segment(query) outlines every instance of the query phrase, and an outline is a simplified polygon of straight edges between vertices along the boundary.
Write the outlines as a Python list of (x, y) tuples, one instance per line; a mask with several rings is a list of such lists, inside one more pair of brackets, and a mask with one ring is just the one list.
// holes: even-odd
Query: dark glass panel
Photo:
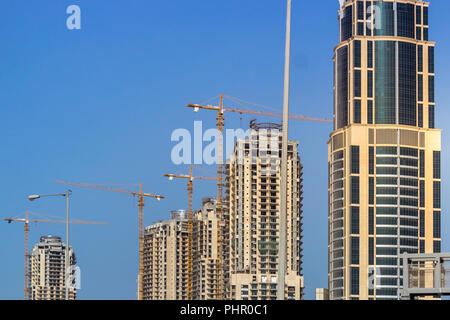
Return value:
[(416, 126), (417, 117), (416, 112), (417, 107), (416, 96), (416, 46), (417, 45), (403, 42), (399, 42), (399, 124), (406, 125)]
[(344, 127), (348, 124), (348, 47), (346, 46), (341, 48), (337, 52), (337, 114), (337, 129)]
[(396, 115), (395, 106), (396, 97), (395, 92), (395, 42), (391, 41), (376, 41), (375, 46), (375, 124), (395, 124)]

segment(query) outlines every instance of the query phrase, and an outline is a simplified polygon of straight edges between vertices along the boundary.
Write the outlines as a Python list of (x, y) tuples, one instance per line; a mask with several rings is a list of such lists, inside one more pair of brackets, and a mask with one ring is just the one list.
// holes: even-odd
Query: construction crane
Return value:
[(139, 263), (138, 286), (138, 300), (143, 300), (143, 268), (144, 270), (143, 261), (143, 254), (144, 236), (143, 223), (144, 225), (143, 217), (144, 201), (144, 197), (154, 198), (158, 200), (158, 201), (165, 198), (164, 196), (155, 194), (145, 193), (142, 190), (142, 184), (138, 184), (139, 186), (139, 192), (119, 189), (110, 187), (106, 187), (95, 185), (91, 185), (83, 183), (78, 183), (59, 181), (53, 181), (56, 183), (87, 188), (103, 190), (107, 191), (123, 193), (130, 194), (134, 196), (138, 196), (138, 203), (139, 237)]
[[(223, 141), (224, 119), (224, 112), (232, 112), (241, 114), (248, 114), (261, 116), (276, 117), (282, 118), (284, 116), (280, 113), (274, 112), (267, 112), (250, 109), (241, 109), (233, 107), (223, 107), (223, 101), (225, 97), (239, 104), (243, 105), (242, 102), (248, 104), (257, 105), (246, 101), (221, 94), (219, 100), (219, 106), (195, 104), (188, 104), (187, 107), (193, 108), (194, 112), (197, 112), (201, 109), (217, 111), (217, 125), (218, 135), (217, 142), (218, 140), (217, 175), (217, 217), (221, 222), (222, 216), (223, 186)], [(221, 289), (222, 281), (221, 263), (222, 255), (222, 232), (221, 228), (222, 224), (219, 224), (218, 229), (218, 259), (216, 276), (217, 274), (217, 291), (216, 296), (220, 301), (222, 294), (222, 287)], [(313, 118), (300, 115), (290, 114), (289, 117), (291, 119), (324, 123), (333, 123), (333, 121), (328, 119)], [(259, 105), (259, 107), (264, 107), (266, 106)]]
[(173, 180), (175, 178), (179, 178), (188, 179), (187, 187), (188, 195), (188, 258), (187, 275), (188, 273), (187, 282), (187, 299), (192, 301), (192, 257), (193, 235), (193, 212), (192, 208), (193, 190), (193, 180), (214, 180), (218, 179), (215, 177), (197, 176), (193, 176), (193, 170), (194, 166), (190, 165), (190, 170), (188, 175), (164, 174), (164, 176), (169, 178), (169, 180)]
[[(25, 215), (25, 219), (11, 218), (3, 219), (9, 223), (14, 222), (24, 222), (25, 248), (25, 267), (24, 278), (25, 276), (24, 283), (24, 299), (28, 301), (30, 294), (28, 286), (30, 282), (30, 273), (28, 272), (29, 256), (30, 258), (29, 251), (29, 226), (30, 222), (38, 223), (66, 223), (68, 222), (66, 220), (39, 219), (29, 219), (29, 214), (38, 214), (28, 211), (26, 211)], [(68, 223), (72, 224), (80, 224), (101, 225), (106, 225), (109, 223), (101, 222), (95, 222), (72, 220), (74, 221), (69, 221)]]

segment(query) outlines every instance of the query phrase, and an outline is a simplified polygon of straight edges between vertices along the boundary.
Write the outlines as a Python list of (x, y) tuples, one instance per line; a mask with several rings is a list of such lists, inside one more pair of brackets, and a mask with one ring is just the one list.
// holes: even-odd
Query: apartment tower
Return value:
[(441, 242), (440, 222), (441, 212), (441, 180), (440, 167), (441, 131), (435, 128), (435, 101), (434, 86), (435, 80), (434, 49), (435, 43), (429, 40), (428, 2), (411, 0), (395, 0), (373, 1), (341, 0), (339, 15), (339, 42), (334, 51), (334, 129), (328, 142), (329, 184), (329, 299), (397, 299), (402, 286), (400, 253), (427, 253), (440, 252)]
[[(212, 300), (217, 299), (217, 292), (216, 279), (218, 253), (217, 246), (217, 232), (219, 222), (216, 213), (216, 207), (217, 203), (216, 199), (210, 198), (204, 198), (202, 201), (202, 207), (193, 213), (193, 300)], [(222, 284), (223, 291), (221, 296), (226, 298), (225, 286)], [(226, 271), (224, 269), (222, 275), (225, 275)], [(221, 278), (225, 279), (228, 278), (224, 276)]]
[(143, 296), (144, 300), (183, 300), (187, 299), (187, 247), (188, 243), (187, 222), (187, 214), (185, 210), (171, 211), (171, 216), (169, 220), (159, 222), (145, 228), (144, 235), (144, 255)]
[[(54, 236), (42, 236), (39, 243), (34, 246), (30, 255), (30, 300), (65, 300), (66, 289), (65, 284), (65, 261), (66, 245), (62, 242), (60, 237)], [(76, 264), (76, 258), (70, 245), (69, 249), (70, 265), (73, 266)], [(76, 300), (76, 288), (69, 288), (69, 300)]]
[[(236, 300), (265, 300), (276, 299), (278, 266), (280, 191), (281, 126), (271, 123), (263, 123), (259, 124), (251, 121), (248, 138), (238, 138), (235, 144), (233, 153), (227, 162), (226, 197), (228, 221), (230, 281), (229, 298)], [(302, 166), (297, 152), (298, 142), (289, 140), (288, 148), (287, 231), (287, 268), (285, 293), (286, 299), (303, 299), (302, 253)]]

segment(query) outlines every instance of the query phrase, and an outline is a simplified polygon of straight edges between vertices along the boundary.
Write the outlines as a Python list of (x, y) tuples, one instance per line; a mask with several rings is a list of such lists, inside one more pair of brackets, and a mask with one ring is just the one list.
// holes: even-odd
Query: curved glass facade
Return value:
[[(343, 3), (340, 13), (340, 43), (335, 47), (334, 64), (334, 120), (334, 128), (328, 143), (329, 183), (329, 290), (331, 299), (398, 299), (402, 285), (402, 266), (399, 257), (401, 253), (429, 253), (441, 251), (441, 178), (440, 171), (441, 131), (434, 129), (436, 106), (434, 88), (435, 84), (434, 43), (428, 41), (428, 2), (409, 0), (348, 0)], [(423, 277), (420, 281), (430, 281)]]
[[(354, 0), (345, 2), (340, 20), (340, 43), (335, 52), (335, 107), (336, 113), (335, 130), (354, 123), (369, 124), (395, 124), (425, 127), (434, 126), (435, 97), (434, 92), (434, 43), (427, 42), (423, 35), (428, 33), (428, 8), (425, 4), (407, 0), (398, 0), (397, 5), (392, 1), (370, 1)], [(368, 111), (362, 113), (358, 110), (353, 110), (354, 106)], [(430, 120), (424, 122), (424, 114)], [(362, 100), (355, 103), (354, 99)], [(424, 39), (417, 44), (417, 40)]]

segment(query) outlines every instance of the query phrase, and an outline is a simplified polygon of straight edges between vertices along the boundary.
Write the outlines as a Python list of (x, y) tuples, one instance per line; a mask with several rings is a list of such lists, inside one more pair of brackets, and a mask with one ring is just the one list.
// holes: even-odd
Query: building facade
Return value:
[[(31, 300), (65, 300), (66, 289), (65, 282), (65, 261), (66, 245), (62, 242), (60, 237), (52, 236), (44, 236), (40, 238), (40, 242), (34, 246), (30, 255), (30, 283), (29, 287)], [(76, 264), (76, 258), (70, 245), (69, 249), (70, 265), (73, 266)], [(69, 300), (76, 300), (76, 288), (69, 288)]]
[[(210, 198), (204, 198), (202, 202), (202, 208), (193, 213), (193, 300), (212, 300), (217, 299), (217, 288), (216, 284), (217, 280), (217, 260), (218, 256), (217, 243), (218, 220), (216, 214), (216, 207), (217, 203), (216, 199)], [(222, 285), (223, 290), (222, 297), (226, 298), (225, 285)], [(222, 275), (227, 272), (223, 269)], [(221, 279), (226, 279), (223, 275)]]
[(441, 180), (440, 168), (441, 130), (435, 129), (434, 58), (435, 43), (429, 40), (428, 2), (411, 0), (359, 1), (341, 1), (339, 16), (340, 29), (339, 43), (334, 49), (334, 129), (328, 142), (329, 184), (329, 289), (330, 299), (397, 299), (402, 286), (400, 253), (425, 253), (440, 252)]
[[(272, 124), (258, 124), (251, 122), (249, 138), (237, 139), (233, 153), (227, 163), (226, 191), (227, 215), (229, 223), (228, 229), (229, 249), (229, 286), (228, 298), (236, 300), (267, 300), (276, 298), (278, 271), (279, 214), (280, 206), (280, 168), (279, 164), (281, 156), (281, 126)], [(298, 142), (289, 141), (288, 147), (287, 232), (287, 254), (286, 299), (303, 299), (302, 253), (302, 166), (297, 152)]]
[(183, 210), (171, 211), (171, 219), (159, 222), (145, 228), (144, 235), (144, 249), (143, 300), (187, 300), (187, 258), (188, 250), (187, 213)]

